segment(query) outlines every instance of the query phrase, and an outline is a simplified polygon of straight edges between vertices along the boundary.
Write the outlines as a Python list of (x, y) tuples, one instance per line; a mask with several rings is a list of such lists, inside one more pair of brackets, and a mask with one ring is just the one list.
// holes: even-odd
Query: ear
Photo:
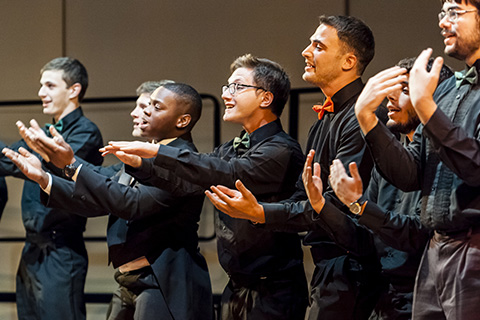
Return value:
[(358, 61), (356, 56), (352, 53), (350, 52), (346, 54), (345, 53), (344, 62), (341, 68), (345, 71), (348, 71), (354, 68), (356, 68), (357, 64)]
[(191, 120), (191, 115), (189, 114), (184, 114), (180, 116), (179, 117), (177, 120), (176, 127), (181, 130), (182, 129), (184, 129), (190, 124)]
[(264, 91), (263, 93), (263, 97), (260, 106), (262, 108), (266, 108), (270, 106), (272, 104), (274, 97), (273, 93), (269, 91)]
[(70, 93), (69, 98), (72, 99), (77, 98), (81, 91), (82, 87), (80, 83), (76, 83), (72, 85), (68, 88), (70, 91)]

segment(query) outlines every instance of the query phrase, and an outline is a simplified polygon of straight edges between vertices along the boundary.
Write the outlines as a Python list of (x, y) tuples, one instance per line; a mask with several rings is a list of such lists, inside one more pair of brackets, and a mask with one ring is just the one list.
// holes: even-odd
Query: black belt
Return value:
[(299, 265), (290, 268), (286, 270), (279, 271), (274, 273), (262, 275), (233, 274), (229, 275), (231, 280), (235, 286), (248, 287), (261, 282), (274, 281), (280, 279), (296, 279), (301, 276), (301, 277), (305, 277), (304, 274), (304, 270), (303, 265)]
[(463, 238), (468, 237), (472, 234), (476, 234), (476, 233), (480, 232), (480, 226), (473, 226), (468, 228), (460, 230), (451, 231), (439, 230), (435, 230), (434, 232), (434, 236), (440, 237), (459, 238)]

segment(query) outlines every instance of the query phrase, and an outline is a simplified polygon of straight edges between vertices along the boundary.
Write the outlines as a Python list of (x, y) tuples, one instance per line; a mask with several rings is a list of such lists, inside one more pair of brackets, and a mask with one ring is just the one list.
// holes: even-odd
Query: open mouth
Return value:
[(315, 67), (315, 66), (307, 61), (305, 61), (306, 65), (305, 67), (305, 71), (312, 69), (316, 68)]

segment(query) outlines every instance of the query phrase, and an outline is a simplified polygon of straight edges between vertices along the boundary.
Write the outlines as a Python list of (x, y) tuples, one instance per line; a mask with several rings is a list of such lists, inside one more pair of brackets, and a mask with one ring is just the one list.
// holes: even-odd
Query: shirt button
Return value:
[(460, 99), (460, 95), (458, 95), (457, 94), (456, 99)]
[(84, 195), (83, 195), (80, 197), (82, 201), (85, 201), (86, 200), (86, 196)]

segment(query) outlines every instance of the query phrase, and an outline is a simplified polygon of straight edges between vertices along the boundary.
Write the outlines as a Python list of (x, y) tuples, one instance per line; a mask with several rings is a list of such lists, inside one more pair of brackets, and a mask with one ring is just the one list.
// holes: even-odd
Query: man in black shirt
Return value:
[[(360, 255), (368, 254), (375, 249), (382, 265), (382, 276), (378, 281), (384, 281), (385, 285), (370, 319), (411, 319), (413, 291), (416, 274), (424, 246), (429, 237), (429, 231), (423, 232), (419, 220), (421, 195), (419, 191), (403, 192), (392, 185), (374, 169), (364, 198), (370, 202), (374, 202), (387, 213), (375, 220), (366, 214), (348, 215), (331, 205), (316, 207), (322, 202), (317, 199), (322, 197), (321, 190), (315, 189), (322, 186), (318, 170), (312, 178), (311, 169), (312, 156), (308, 156), (303, 177), (310, 202), (318, 214), (314, 219), (326, 229), (332, 229), (332, 236), (338, 244), (353, 253)], [(391, 131), (399, 136), (401, 142), (406, 145), (412, 140), (415, 130), (420, 122), (411, 103), (407, 78), (405, 82), (387, 95), (388, 100), (389, 120), (386, 125)], [(362, 181), (357, 173), (355, 165), (351, 164), (352, 179), (348, 177), (340, 160), (334, 160), (329, 177), (330, 183), (339, 199), (347, 206), (356, 201), (362, 194)], [(391, 217), (412, 221), (411, 226), (419, 226), (414, 233), (406, 229), (402, 232), (392, 232), (389, 222)], [(383, 79), (379, 76), (371, 77), (364, 90), (377, 89), (371, 91), (372, 94), (386, 96), (381, 85)], [(415, 58), (402, 59), (397, 65), (409, 72), (413, 65)], [(447, 66), (443, 65), (439, 83), (454, 74)], [(433, 62), (432, 58), (429, 62), (429, 69)]]
[[(159, 186), (166, 187), (180, 194), (183, 189), (197, 187), (202, 194), (213, 184), (220, 183), (233, 187), (236, 180), (242, 178), (258, 197), (266, 202), (277, 201), (288, 198), (294, 192), (294, 183), (303, 166), (303, 156), (299, 144), (284, 132), (279, 119), (289, 94), (290, 82), (284, 70), (275, 62), (247, 54), (234, 61), (231, 67), (232, 73), (223, 89), (222, 97), (226, 106), (224, 120), (242, 125), (243, 130), (239, 137), (223, 144), (209, 154), (202, 154), (183, 149), (134, 143), (111, 143), (109, 150), (121, 150), (146, 157), (156, 157), (152, 160), (135, 158), (140, 162), (132, 165), (140, 168), (132, 172), (134, 176)], [(307, 285), (302, 262), (303, 254), (298, 234), (272, 231), (257, 227), (248, 221), (232, 218), (219, 211), (216, 223), (217, 246), (220, 263), (231, 279), (222, 294), (222, 319), (303, 319), (308, 301)], [(172, 183), (172, 175), (185, 179), (183, 183)]]
[[(439, 15), (439, 25), (445, 38), (445, 53), (465, 62), (467, 66), (465, 70), (445, 81), (435, 90), (443, 60), (437, 57), (430, 73), (426, 69), (426, 64), (432, 53), (431, 49), (423, 50), (410, 73), (410, 94), (412, 102), (422, 124), (407, 149), (403, 148), (373, 114), (376, 97), (367, 92), (361, 95), (356, 106), (357, 117), (379, 171), (393, 183), (404, 191), (421, 190), (422, 202), (420, 218), (423, 225), (434, 231), (425, 251), (416, 281), (413, 308), (413, 319), (478, 319), (479, 290), (480, 240), (480, 145), (479, 141), (480, 103), (480, 88), (477, 75), (480, 70), (480, 2), (469, 0), (443, 0), (443, 8)], [(383, 76), (391, 88), (399, 85), (406, 70), (393, 68), (384, 72)]]
[[(68, 144), (62, 143), (62, 139), (54, 133), (59, 143), (58, 147), (50, 138), (46, 142), (50, 149), (37, 145), (57, 167), (72, 166), (78, 168), (65, 170), (76, 183), (53, 176), (48, 177), (44, 171), (34, 174), (35, 168), (27, 161), (28, 154), (23, 158), (19, 155), (6, 151), (8, 156), (31, 174), (31, 178), (39, 183), (48, 196), (43, 197), (48, 206), (61, 208), (73, 207), (72, 211), (80, 216), (91, 217), (109, 215), (107, 238), (109, 250), (109, 260), (117, 270), (114, 277), (120, 286), (115, 290), (106, 319), (159, 319), (200, 319), (211, 320), (213, 312), (210, 280), (205, 260), (199, 252), (197, 231), (204, 198), (202, 194), (178, 196), (162, 189), (140, 183), (127, 174), (123, 165), (104, 168), (89, 165), (80, 158), (74, 156)], [(136, 107), (132, 113), (134, 125), (133, 135), (163, 144), (195, 151), (190, 132), (200, 116), (202, 103), (200, 96), (192, 87), (181, 83), (152, 83), (139, 89), (158, 87), (153, 93), (140, 91)]]
[[(41, 203), (39, 186), (34, 182), (26, 178), (8, 158), (0, 154), (0, 176), (10, 175), (25, 179), (22, 197), (22, 219), (26, 232), (26, 241), (23, 249), (17, 274), (16, 289), (16, 302), (19, 319), (85, 319), (84, 287), (88, 263), (88, 259), (83, 237), (86, 222), (85, 218), (71, 214), (70, 210), (63, 210), (48, 208)], [(42, 130), (48, 131), (49, 126), (55, 126), (77, 154), (87, 161), (95, 165), (101, 165), (103, 159), (98, 152), (103, 143), (101, 134), (96, 125), (84, 116), (80, 105), (88, 86), (88, 75), (86, 69), (78, 60), (66, 57), (52, 59), (41, 70), (40, 88), (38, 94), (42, 101), (43, 113), (52, 116), (54, 125), (47, 125)], [(9, 147), (15, 151), (22, 147), (29, 149), (24, 140), (20, 140)], [(54, 172), (59, 170), (44, 161), (45, 167)], [(7, 147), (1, 141), (0, 148)]]
[[(363, 87), (360, 77), (374, 54), (374, 39), (370, 29), (361, 21), (353, 17), (335, 16), (321, 16), (319, 26), (310, 39), (310, 43), (302, 54), (305, 58), (306, 64), (303, 80), (320, 87), (326, 98), (323, 106), (315, 106), (314, 110), (318, 112), (318, 119), (310, 130), (307, 142), (307, 150), (316, 149), (315, 159), (322, 166), (323, 189), (325, 193), (333, 195), (329, 199), (338, 206), (342, 205), (326, 182), (331, 161), (337, 157), (348, 163), (354, 161), (358, 163), (363, 178), (368, 181), (372, 166), (372, 162), (360, 133), (353, 106)], [(294, 195), (287, 201), (280, 203), (264, 203), (260, 206), (241, 182), (236, 183), (241, 192), (236, 192), (223, 187), (211, 189), (218, 193), (218, 197), (208, 192), (209, 197), (219, 209), (234, 217), (252, 220), (257, 223), (262, 223), (262, 227), (272, 230), (292, 232), (308, 231), (303, 243), (310, 246), (315, 265), (315, 270), (311, 285), (312, 289), (309, 319), (367, 319), (376, 303), (379, 289), (375, 283), (380, 271), (378, 260), (374, 252), (367, 256), (357, 258), (336, 244), (327, 231), (312, 222), (312, 211), (307, 199), (301, 176), (299, 175)]]

